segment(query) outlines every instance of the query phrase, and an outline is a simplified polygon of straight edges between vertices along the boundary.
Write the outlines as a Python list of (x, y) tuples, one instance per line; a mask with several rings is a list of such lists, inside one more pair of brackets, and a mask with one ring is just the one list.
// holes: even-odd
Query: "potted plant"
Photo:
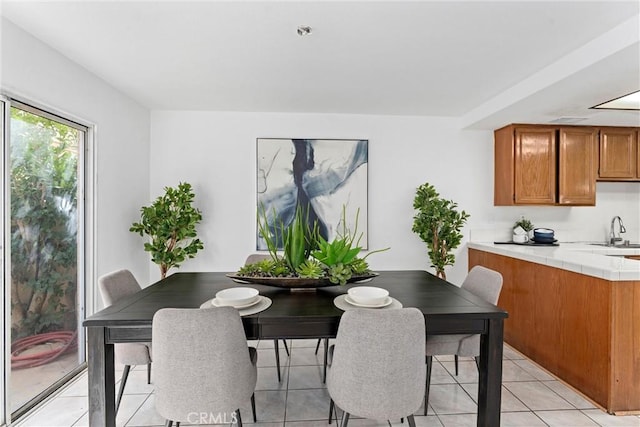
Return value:
[[(358, 244), (363, 233), (357, 234), (359, 209), (356, 214), (355, 229), (352, 233), (346, 226), (344, 206), (342, 214), (342, 229), (330, 243), (319, 234), (316, 223), (309, 224), (306, 208), (298, 205), (291, 223), (287, 227), (282, 224), (273, 225), (263, 207), (258, 211), (258, 231), (265, 241), (271, 258), (245, 265), (238, 270), (236, 277), (250, 281), (258, 279), (260, 283), (264, 283), (287, 287), (315, 287), (330, 284), (345, 284), (353, 279), (365, 279), (375, 276), (365, 259), (371, 254), (389, 249), (370, 251), (365, 257), (357, 257), (362, 249)], [(279, 246), (283, 248), (282, 253), (278, 251)], [(278, 218), (274, 211), (272, 218)]]
[(460, 245), (463, 236), (460, 231), (469, 216), (465, 211), (458, 211), (455, 201), (442, 199), (432, 184), (426, 183), (417, 188), (413, 206), (417, 211), (414, 220), (412, 230), (427, 244), (429, 257), (438, 277), (446, 279), (445, 266), (455, 264), (455, 255), (451, 252)]
[(151, 242), (144, 242), (144, 250), (151, 253), (153, 262), (159, 265), (162, 278), (165, 278), (168, 270), (173, 267), (179, 267), (181, 263), (187, 259), (194, 257), (199, 250), (203, 249), (203, 242), (197, 238), (196, 226), (202, 219), (201, 211), (192, 206), (195, 195), (189, 183), (179, 183), (178, 188), (165, 187), (165, 194), (159, 197), (149, 206), (141, 208), (141, 221), (132, 224), (130, 231), (137, 233), (141, 236), (148, 235)]
[(526, 233), (527, 237), (527, 239), (533, 239), (533, 232), (534, 226), (532, 222), (523, 216), (521, 216), (519, 220), (516, 221), (513, 227), (514, 231), (517, 227), (521, 227)]

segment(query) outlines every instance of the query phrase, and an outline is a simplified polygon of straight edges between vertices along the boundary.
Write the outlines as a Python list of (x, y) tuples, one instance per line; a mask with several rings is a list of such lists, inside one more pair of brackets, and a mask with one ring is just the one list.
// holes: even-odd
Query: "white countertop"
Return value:
[(592, 245), (585, 243), (566, 243), (560, 242), (558, 246), (537, 246), (506, 244), (495, 244), (491, 242), (468, 242), (468, 247), (479, 250), (558, 268), (612, 281), (640, 281), (640, 260), (626, 259), (624, 255), (640, 255), (640, 248), (630, 248), (624, 249)]

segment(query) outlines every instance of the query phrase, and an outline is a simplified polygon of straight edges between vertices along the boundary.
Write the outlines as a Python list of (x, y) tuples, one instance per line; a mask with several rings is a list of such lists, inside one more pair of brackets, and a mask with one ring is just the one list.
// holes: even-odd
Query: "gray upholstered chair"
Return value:
[(425, 385), (424, 353), (425, 337), (425, 320), (423, 314), (416, 308), (382, 310), (360, 309), (346, 311), (341, 318), (335, 343), (330, 350), (330, 362), (327, 380), (327, 386), (331, 399), (329, 423), (335, 405), (343, 410), (342, 427), (346, 427), (350, 415), (379, 420), (389, 420), (407, 417), (411, 427), (415, 426), (413, 414), (421, 406)]
[(246, 336), (238, 310), (231, 307), (219, 307), (204, 310), (168, 308), (159, 310), (153, 317), (152, 334), (154, 357), (155, 406), (159, 414), (167, 420), (167, 426), (171, 426), (173, 422), (203, 423), (210, 424), (235, 420), (241, 427), (240, 407), (250, 399), (255, 422), (255, 406), (254, 391), (257, 379), (257, 353), (255, 349), (247, 346)]
[[(119, 407), (130, 370), (132, 365), (147, 365), (147, 382), (149, 385), (151, 378), (151, 343), (119, 343), (114, 345), (115, 361), (124, 365), (124, 367), (116, 402), (116, 413)], [(106, 306), (110, 306), (120, 300), (141, 290), (141, 288), (134, 276), (129, 270), (123, 269), (103, 275), (98, 279), (99, 289), (103, 300)]]
[[(480, 348), (480, 334), (472, 335), (436, 335), (428, 336), (426, 342), (426, 356), (427, 372), (424, 408), (424, 414), (427, 415), (431, 373), (432, 367), (432, 356), (445, 355), (454, 355), (455, 359), (455, 374), (458, 375), (458, 356), (474, 357), (476, 361), (476, 365), (478, 368)], [(461, 287), (479, 297), (492, 304), (497, 304), (502, 287), (503, 279), (500, 273), (482, 266), (474, 266), (469, 272)]]
[[(261, 261), (265, 259), (270, 259), (272, 255), (264, 254), (250, 254), (245, 261), (245, 265), (252, 264)], [(281, 370), (280, 361), (279, 346), (278, 339), (274, 339), (274, 347), (276, 360), (278, 380), (280, 383), (281, 379)], [(287, 356), (290, 356), (290, 354), (287, 343), (285, 339), (282, 340)]]

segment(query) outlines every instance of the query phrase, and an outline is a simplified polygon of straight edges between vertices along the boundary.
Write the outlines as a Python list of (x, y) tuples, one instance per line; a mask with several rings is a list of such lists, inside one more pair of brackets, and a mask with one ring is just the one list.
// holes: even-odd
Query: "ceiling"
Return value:
[[(559, 118), (586, 118), (578, 124), (640, 125), (640, 112), (588, 110), (594, 105), (640, 89), (640, 3), (636, 1), (502, 1), (496, 2), (406, 1), (259, 1), (1, 1), (1, 12), (3, 16), (150, 109), (442, 116), (457, 117), (463, 127), (489, 129), (513, 122), (546, 123)], [(300, 24), (312, 27), (312, 34), (301, 38), (296, 31)]]

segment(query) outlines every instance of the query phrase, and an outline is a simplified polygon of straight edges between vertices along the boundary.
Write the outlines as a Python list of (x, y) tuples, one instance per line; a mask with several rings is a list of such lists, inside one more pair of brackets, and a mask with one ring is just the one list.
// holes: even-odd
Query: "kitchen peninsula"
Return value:
[(504, 276), (504, 284), (498, 305), (510, 313), (504, 327), (504, 338), (506, 342), (579, 391), (612, 414), (640, 413), (640, 261), (623, 257), (640, 255), (640, 249), (619, 249), (594, 245), (562, 243), (557, 247), (538, 247), (469, 242), (469, 268), (479, 264), (498, 271)]

